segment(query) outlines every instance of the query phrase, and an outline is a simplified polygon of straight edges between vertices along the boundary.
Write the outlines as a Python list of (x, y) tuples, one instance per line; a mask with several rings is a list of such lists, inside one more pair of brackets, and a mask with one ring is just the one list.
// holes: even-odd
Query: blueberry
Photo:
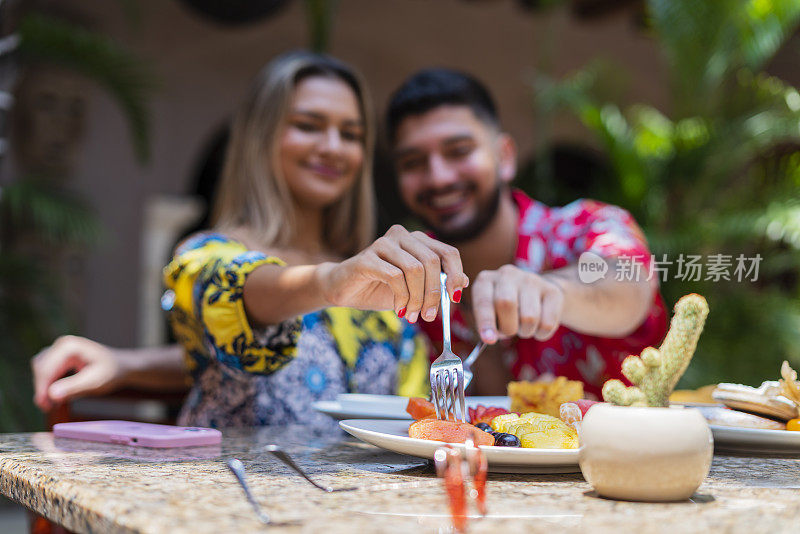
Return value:
[(495, 446), (516, 447), (520, 447), (520, 442), (518, 437), (514, 435), (506, 433), (495, 433)]
[(491, 432), (492, 430), (489, 424), (488, 424), (484, 422), (480, 422), (475, 425), (475, 426), (480, 429), (486, 432)]

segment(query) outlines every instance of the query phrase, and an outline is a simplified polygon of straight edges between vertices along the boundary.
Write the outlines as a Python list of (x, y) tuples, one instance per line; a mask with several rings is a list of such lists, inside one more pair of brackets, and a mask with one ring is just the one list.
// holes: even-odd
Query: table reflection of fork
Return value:
[[(483, 516), (487, 515), (486, 496), (486, 486), (488, 470), (488, 463), (482, 451), (478, 448), (474, 447), (472, 439), (467, 438), (463, 452), (448, 444), (436, 450), (434, 456), (434, 461), (438, 477), (443, 478), (454, 528), (458, 532), (464, 532), (467, 526), (468, 510), (467, 495), (473, 498), (479, 513)], [(472, 490), (467, 492), (467, 477), (472, 478)]]

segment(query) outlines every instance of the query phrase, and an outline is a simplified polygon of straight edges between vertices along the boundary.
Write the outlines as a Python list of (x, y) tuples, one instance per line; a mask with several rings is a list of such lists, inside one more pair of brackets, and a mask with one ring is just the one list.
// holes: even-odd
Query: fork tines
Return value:
[(438, 419), (450, 419), (451, 415), (457, 420), (466, 422), (467, 417), (465, 405), (464, 378), (459, 359), (459, 365), (452, 365), (442, 366), (437, 369), (431, 369), (431, 379), (432, 397)]
[(449, 297), (446, 290), (446, 275), (441, 272), (440, 277), (441, 305), (440, 311), (443, 329), (443, 352), (432, 364), (430, 370), (430, 380), (433, 403), (435, 407), (437, 419), (450, 419), (451, 413), (454, 419), (466, 422), (466, 413), (464, 387), (465, 389), (463, 366), (461, 359), (454, 354), (451, 349), (450, 320), (450, 312)]

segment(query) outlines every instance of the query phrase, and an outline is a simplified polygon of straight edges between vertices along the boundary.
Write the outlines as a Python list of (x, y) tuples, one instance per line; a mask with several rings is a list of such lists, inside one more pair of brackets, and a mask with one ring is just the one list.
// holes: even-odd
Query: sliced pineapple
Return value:
[(552, 449), (574, 449), (578, 448), (577, 434), (567, 432), (562, 429), (551, 429), (547, 431), (535, 431), (525, 433), (519, 437), (521, 446), (527, 448)]
[(520, 419), (525, 422), (536, 426), (540, 429), (557, 428), (565, 427), (566, 425), (564, 422), (557, 418), (544, 414), (530, 412), (521, 416)]
[(577, 432), (559, 419), (545, 414), (537, 413), (530, 413), (519, 416), (514, 413), (497, 416), (492, 420), (491, 426), (494, 431), (512, 434), (519, 438), (521, 446), (527, 448), (542, 448), (573, 449), (578, 447)]
[(507, 432), (506, 428), (508, 424), (519, 419), (521, 417), (515, 413), (510, 413), (497, 416), (492, 420), (490, 425), (494, 431), (499, 432)]
[(514, 435), (518, 437), (524, 433), (530, 432), (539, 431), (539, 429), (531, 425), (519, 422), (515, 422), (508, 425), (507, 426), (506, 432)]
[(519, 417), (528, 420), (561, 420), (556, 417), (551, 416), (546, 414), (534, 412), (529, 412), (524, 414)]

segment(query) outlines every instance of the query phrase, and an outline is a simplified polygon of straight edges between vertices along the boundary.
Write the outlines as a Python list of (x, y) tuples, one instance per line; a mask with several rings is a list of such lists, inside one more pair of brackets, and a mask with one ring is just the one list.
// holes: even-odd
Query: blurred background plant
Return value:
[[(695, 357), (682, 382), (683, 388), (724, 381), (754, 384), (777, 379), (781, 361), (786, 358), (796, 366), (800, 363), (800, 95), (796, 89), (763, 72), (767, 63), (799, 26), (800, 4), (795, 0), (716, 0), (708, 3), (691, 0), (647, 0), (644, 23), (660, 45), (668, 65), (672, 108), (663, 111), (643, 103), (623, 107), (609, 95), (609, 87), (616, 85), (620, 74), (611, 64), (598, 62), (560, 81), (540, 72), (533, 81), (538, 124), (545, 124), (566, 110), (578, 117), (594, 136), (607, 164), (589, 165), (582, 180), (558, 180), (551, 161), (558, 156), (548, 144), (547, 132), (537, 132), (544, 143), (533, 164), (521, 171), (517, 183), (546, 203), (560, 205), (580, 197), (592, 197), (628, 208), (643, 227), (657, 260), (666, 259), (667, 278), (660, 287), (669, 307), (682, 295), (695, 291), (707, 297), (711, 311)], [(700, 254), (704, 268), (698, 282), (678, 260)], [(717, 280), (707, 267), (717, 254), (731, 278)], [(746, 271), (736, 273), (740, 255)], [(759, 254), (757, 279), (751, 270)]]
[[(19, 164), (13, 180), (3, 184), (0, 199), (0, 356), (0, 433), (42, 428), (42, 415), (31, 403), (33, 393), (29, 358), (61, 334), (79, 331), (76, 318), (69, 311), (64, 298), (64, 286), (70, 282), (64, 278), (63, 260), (64, 250), (79, 257), (102, 239), (101, 228), (92, 210), (69, 186), (70, 169), (54, 163), (60, 159), (47, 153), (41, 166), (27, 166)], [(13, 13), (3, 12), (6, 24), (13, 18), (13, 32), (5, 38), (15, 46), (8, 49), (5, 57), (4, 86), (8, 88), (24, 79), (32, 71), (54, 69), (84, 78), (99, 85), (117, 104), (127, 119), (133, 148), (140, 163), (145, 163), (149, 155), (149, 133), (148, 102), (154, 88), (154, 79), (145, 62), (108, 38), (51, 13), (42, 12), (24, 2), (18, 2)], [(57, 105), (49, 94), (39, 95), (37, 105), (53, 108)], [(120, 1), (121, 8), (135, 21), (135, 8), (129, 1)], [(12, 122), (19, 120), (20, 110), (9, 105)], [(15, 94), (14, 106), (20, 107), (20, 98)], [(77, 115), (83, 113), (79, 108), (68, 112)]]
[[(0, 181), (0, 433), (43, 429), (43, 417), (31, 401), (33, 392), (29, 361), (32, 355), (65, 333), (82, 334), (79, 315), (70, 305), (70, 265), (107, 239), (92, 208), (69, 186), (73, 168), (63, 163), (71, 158), (60, 146), (58, 158), (49, 150), (41, 151), (36, 165), (20, 165), (31, 158), (17, 157), (14, 179)], [(31, 78), (30, 72), (45, 71), (37, 84), (47, 86), (56, 78), (76, 76), (96, 84), (113, 99), (127, 120), (132, 148), (140, 164), (147, 164), (150, 154), (150, 120), (148, 111), (157, 83), (149, 63), (107, 37), (74, 20), (70, 14), (39, 8), (40, 2), (21, 0), (0, 2), (0, 58), (3, 62), (2, 81), (9, 106), (1, 121), (17, 124), (25, 101), (9, 97)], [(201, 0), (182, 0), (185, 6), (208, 23), (225, 28), (246, 26), (279, 13), (290, 0), (238, 0), (224, 3)], [(338, 0), (303, 0), (310, 49), (321, 52), (327, 51)], [(52, 114), (83, 115), (82, 102), (66, 102), (64, 93), (75, 93), (75, 85), (50, 88), (32, 104), (50, 106)], [(142, 24), (139, 6), (132, 0), (118, 0), (118, 7), (130, 27), (137, 30)], [(8, 145), (0, 138), (0, 163)], [(71, 117), (71, 122), (81, 122), (82, 118)], [(0, 132), (15, 130), (7, 125)], [(25, 144), (12, 138), (12, 145)], [(81, 127), (74, 128), (78, 137)]]

